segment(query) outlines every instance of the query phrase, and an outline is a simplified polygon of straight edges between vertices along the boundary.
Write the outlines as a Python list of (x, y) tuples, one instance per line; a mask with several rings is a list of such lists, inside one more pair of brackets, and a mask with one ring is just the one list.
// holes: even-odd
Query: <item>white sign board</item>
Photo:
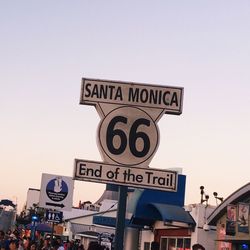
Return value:
[(181, 87), (162, 86), (158, 85), (95, 79), (83, 78), (81, 91), (80, 104), (89, 105), (94, 105), (101, 118), (98, 129), (97, 135), (99, 148), (104, 162), (89, 161), (75, 159), (75, 165), (73, 179), (78, 180), (105, 183), (169, 191), (177, 191), (177, 172), (149, 168), (149, 165), (159, 145), (159, 130), (157, 124), (160, 119), (165, 113), (179, 115), (182, 113), (183, 96), (184, 89)]
[(73, 199), (73, 194), (74, 182), (72, 178), (72, 177), (48, 174), (43, 173), (42, 175), (39, 204), (39, 207), (58, 210), (64, 210), (71, 211), (72, 207)]
[(178, 114), (178, 115), (182, 113), (182, 107), (183, 87), (175, 87), (145, 84), (141, 84), (128, 82), (92, 79), (87, 78), (83, 78), (81, 95), (80, 104), (95, 105), (101, 103), (106, 103), (115, 105), (138, 106), (148, 108), (162, 109), (165, 110), (165, 113), (174, 114)]
[(104, 183), (116, 184), (135, 187), (152, 189), (168, 191), (177, 191), (177, 173), (178, 172), (152, 168), (130, 167), (126, 166), (109, 164), (101, 162), (91, 161), (85, 160), (75, 159), (74, 174), (73, 179), (77, 180)]

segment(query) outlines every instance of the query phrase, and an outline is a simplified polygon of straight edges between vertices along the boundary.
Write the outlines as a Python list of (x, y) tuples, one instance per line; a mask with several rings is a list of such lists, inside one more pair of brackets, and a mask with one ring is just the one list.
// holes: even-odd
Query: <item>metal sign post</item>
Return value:
[(98, 162), (76, 159), (75, 162), (73, 179), (78, 180), (115, 184), (119, 185), (119, 198), (116, 225), (115, 250), (122, 250), (124, 247), (124, 237), (126, 208), (127, 190), (127, 186), (149, 188), (161, 190), (176, 191), (177, 183), (177, 173), (173, 171), (167, 171), (154, 169), (150, 169), (149, 165), (159, 145), (159, 131), (157, 123), (164, 114), (174, 114), (178, 115), (182, 113), (183, 88), (135, 83), (83, 78), (82, 81), (80, 104), (89, 105), (94, 105), (101, 118), (98, 129), (98, 145), (104, 162)]
[(115, 245), (115, 250), (122, 249), (124, 249), (124, 238), (125, 226), (126, 210), (127, 192), (127, 187), (125, 186), (119, 186), (119, 197), (117, 213), (116, 227), (115, 240), (114, 247)]
[(51, 238), (51, 244), (53, 242), (54, 232), (54, 228), (55, 224), (56, 223), (52, 222), (52, 229), (51, 236), (50, 240)]

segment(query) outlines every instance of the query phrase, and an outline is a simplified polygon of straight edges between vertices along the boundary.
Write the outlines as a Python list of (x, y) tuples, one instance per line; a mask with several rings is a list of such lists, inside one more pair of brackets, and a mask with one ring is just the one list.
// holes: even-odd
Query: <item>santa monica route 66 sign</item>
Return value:
[[(181, 114), (182, 110), (182, 104), (183, 88), (164, 86), (143, 84), (83, 78), (80, 104), (91, 105), (95, 106), (101, 118), (98, 129), (98, 145), (105, 164), (106, 163), (124, 166), (134, 166), (143, 168), (147, 168), (155, 153), (158, 147), (159, 141), (159, 132), (157, 123), (163, 114)], [(81, 178), (90, 178), (94, 177), (93, 172), (89, 168), (85, 173), (81, 174)]]

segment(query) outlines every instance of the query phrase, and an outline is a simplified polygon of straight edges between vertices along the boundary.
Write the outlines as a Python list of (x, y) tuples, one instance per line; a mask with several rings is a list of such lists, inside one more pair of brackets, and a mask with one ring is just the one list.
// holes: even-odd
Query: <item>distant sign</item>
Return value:
[(105, 80), (91, 79), (87, 78), (83, 78), (81, 96), (80, 100), (80, 104), (97, 105), (95, 104), (105, 103), (117, 105), (138, 106), (148, 108), (152, 108), (161, 109), (165, 110), (165, 113), (174, 114), (178, 115), (182, 113), (182, 106), (183, 88), (179, 87), (162, 86), (156, 85), (142, 84), (127, 82)]
[(73, 196), (73, 179), (70, 177), (62, 176), (47, 174), (42, 174), (41, 189), (40, 193), (39, 206), (42, 207), (51, 209), (62, 210), (69, 210), (69, 212), (72, 208)]
[(57, 223), (61, 223), (62, 221), (63, 216), (63, 212), (59, 211), (52, 211), (48, 210), (47, 209), (45, 218), (47, 222)]
[(112, 244), (114, 237), (115, 236), (109, 233), (105, 232), (103, 233), (101, 233), (98, 238), (99, 243), (106, 248), (103, 249), (110, 250), (111, 250)]
[(82, 160), (76, 159), (75, 162), (74, 174), (73, 179), (77, 180), (104, 183), (117, 184), (121, 185), (160, 190), (169, 191), (177, 191), (177, 172), (159, 169), (145, 168), (132, 166), (132, 167), (125, 166), (119, 165), (114, 165), (101, 162)]

